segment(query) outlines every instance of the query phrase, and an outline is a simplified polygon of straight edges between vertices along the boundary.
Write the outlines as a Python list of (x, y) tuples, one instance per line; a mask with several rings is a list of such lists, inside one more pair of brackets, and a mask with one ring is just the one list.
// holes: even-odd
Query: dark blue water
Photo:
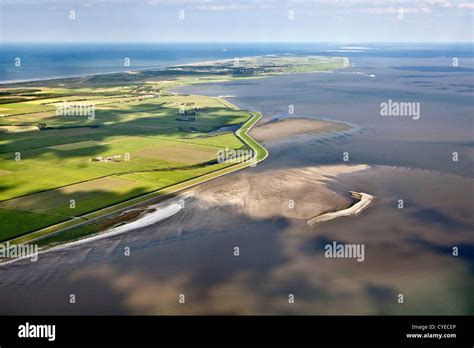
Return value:
[[(459, 59), (474, 57), (474, 46), (467, 44), (358, 44), (302, 43), (271, 43), (267, 44), (245, 43), (157, 43), (153, 44), (113, 43), (89, 43), (85, 44), (57, 43), (53, 44), (35, 43), (9, 44), (0, 44), (0, 83), (19, 81), (86, 75), (161, 67), (206, 60), (227, 59), (238, 57), (274, 54), (316, 55), (358, 57), (387, 57), (400, 58), (409, 57), (420, 58), (455, 57)], [(16, 58), (20, 58), (21, 63), (20, 67), (15, 65)], [(125, 58), (130, 58), (130, 66), (125, 66)]]

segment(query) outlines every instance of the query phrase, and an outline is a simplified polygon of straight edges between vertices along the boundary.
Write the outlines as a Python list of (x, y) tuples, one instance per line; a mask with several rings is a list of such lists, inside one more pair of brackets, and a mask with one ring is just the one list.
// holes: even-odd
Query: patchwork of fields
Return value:
[[(248, 112), (238, 110), (224, 101), (210, 97), (176, 95), (163, 91), (163, 83), (158, 82), (141, 85), (129, 85), (125, 87), (67, 89), (49, 87), (0, 89), (22, 101), (0, 104), (0, 242), (67, 220), (77, 218), (84, 214), (229, 166), (216, 162), (217, 152), (223, 148), (241, 149), (246, 146), (235, 134), (228, 132), (215, 132), (221, 127), (242, 124), (251, 116)], [(94, 105), (94, 115), (58, 115), (57, 110), (64, 105)], [(183, 108), (192, 109), (193, 119), (183, 118)]]
[[(338, 57), (299, 56), (261, 56), (234, 60), (198, 63), (159, 69), (14, 84), (0, 88), (0, 242), (13, 239), (23, 241), (29, 238), (41, 237), (61, 229), (65, 225), (87, 231), (89, 226), (79, 224), (92, 215), (103, 216), (103, 211), (118, 203), (127, 207), (132, 199), (143, 200), (146, 194), (161, 195), (165, 192), (183, 188), (231, 171), (245, 168), (249, 163), (219, 163), (217, 159), (219, 150), (252, 148), (256, 161), (263, 160), (269, 153), (245, 132), (260, 119), (258, 114), (240, 110), (224, 99), (192, 95), (181, 95), (169, 92), (169, 88), (181, 85), (245, 79), (291, 73), (327, 72), (347, 66), (345, 59)], [(243, 125), (234, 133), (220, 128)]]

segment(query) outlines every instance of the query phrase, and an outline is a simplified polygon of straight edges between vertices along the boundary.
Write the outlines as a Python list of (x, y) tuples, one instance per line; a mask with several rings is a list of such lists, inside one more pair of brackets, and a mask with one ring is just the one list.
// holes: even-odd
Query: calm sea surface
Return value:
[[(306, 135), (269, 142), (270, 157), (251, 171), (262, 173), (273, 170), (330, 164), (368, 164), (372, 167), (364, 172), (343, 176), (329, 186), (345, 196), (348, 190), (367, 192), (375, 196), (375, 203), (359, 217), (336, 220), (311, 228), (304, 221), (288, 219), (255, 219), (237, 212), (231, 207), (212, 207), (192, 198), (183, 212), (162, 223), (100, 241), (42, 255), (37, 263), (19, 262), (0, 269), (0, 314), (170, 314), (174, 313), (329, 314), (473, 314), (474, 265), (473, 206), (473, 95), (474, 91), (472, 46), (367, 46), (363, 49), (348, 49), (342, 54), (338, 45), (241, 47), (241, 52), (229, 45), (225, 53), (219, 45), (196, 48), (201, 55), (196, 58), (187, 50), (178, 59), (193, 60), (261, 54), (283, 53), (339, 54), (349, 57), (354, 66), (335, 73), (301, 74), (248, 81), (184, 87), (181, 92), (211, 95), (229, 95), (231, 101), (243, 108), (261, 111), (266, 119), (290, 117), (322, 118), (347, 122), (355, 126), (354, 132), (328, 137)], [(365, 261), (326, 259), (323, 246), (332, 242), (365, 244)], [(380, 104), (389, 100), (420, 103), (420, 119), (380, 117)], [(237, 173), (203, 185), (224, 187), (239, 177)], [(174, 58), (157, 60), (157, 65), (178, 61), (170, 45), (169, 52)], [(186, 294), (186, 305), (179, 304), (177, 300), (180, 293)], [(131, 246), (132, 256), (123, 256), (124, 246)], [(72, 292), (78, 301), (73, 306), (67, 301)], [(295, 304), (288, 304), (288, 294), (295, 294)], [(240, 247), (240, 257), (233, 257), (234, 246)], [(154, 59), (147, 57), (139, 67), (145, 67)], [(20, 79), (26, 77), (13, 76), (10, 68), (7, 79)], [(403, 210), (396, 207), (399, 199), (405, 201)], [(288, 115), (289, 104), (294, 106), (295, 115)], [(457, 162), (452, 161), (452, 152), (460, 154)], [(343, 152), (349, 153), (349, 162), (343, 162)], [(459, 66), (452, 67), (453, 57), (458, 58)], [(453, 247), (458, 247), (459, 256), (452, 256)], [(398, 303), (399, 294), (404, 296), (404, 303)], [(120, 61), (121, 52), (114, 57)]]
[[(308, 54), (355, 57), (402, 57), (408, 54), (414, 57), (444, 57), (472, 58), (474, 54), (472, 46), (461, 44), (448, 44), (435, 46), (424, 44), (413, 44), (400, 46), (374, 45), (362, 45), (363, 49), (352, 49), (350, 45), (332, 44), (244, 44), (229, 43), (209, 44), (172, 43), (164, 44), (112, 44), (108, 43), (98, 44), (73, 44), (69, 43), (55, 44), (42, 43), (38, 44), (29, 43), (13, 44), (0, 43), (0, 83), (5, 82), (87, 75), (131, 70), (161, 67), (192, 62), (269, 54)], [(131, 61), (129, 66), (124, 65), (126, 57)], [(20, 67), (15, 64), (17, 58), (20, 58)]]

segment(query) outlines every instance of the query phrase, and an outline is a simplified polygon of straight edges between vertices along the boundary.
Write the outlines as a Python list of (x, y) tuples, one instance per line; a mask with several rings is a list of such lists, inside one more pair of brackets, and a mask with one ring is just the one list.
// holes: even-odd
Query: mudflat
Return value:
[(333, 191), (328, 186), (328, 182), (338, 182), (338, 175), (357, 172), (367, 169), (367, 165), (361, 164), (357, 165), (334, 165), (275, 170), (257, 173), (245, 172), (241, 173), (225, 186), (218, 182), (196, 188), (195, 194), (201, 205), (216, 206), (232, 206), (240, 212), (253, 219), (286, 218), (306, 220), (327, 212), (344, 209), (350, 206), (352, 200)]

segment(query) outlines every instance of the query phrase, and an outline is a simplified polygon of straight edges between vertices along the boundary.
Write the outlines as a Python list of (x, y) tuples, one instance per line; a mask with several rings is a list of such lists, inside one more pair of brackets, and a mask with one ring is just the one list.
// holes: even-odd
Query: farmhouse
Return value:
[(122, 157), (122, 155), (115, 155), (117, 156), (112, 156), (108, 157), (98, 156), (94, 158), (90, 158), (89, 161), (92, 162), (117, 162), (121, 161)]
[(179, 111), (179, 115), (178, 120), (183, 121), (196, 121), (198, 108), (194, 102), (188, 102), (180, 104)]

